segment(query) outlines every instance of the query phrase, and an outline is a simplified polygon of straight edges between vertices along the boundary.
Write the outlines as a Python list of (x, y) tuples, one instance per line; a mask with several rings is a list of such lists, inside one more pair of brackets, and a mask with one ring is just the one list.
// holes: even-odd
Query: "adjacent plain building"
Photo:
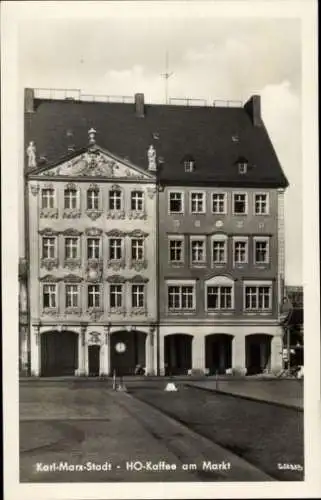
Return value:
[(282, 329), (279, 316), (279, 305), (283, 296), (284, 270), (284, 191), (288, 185), (261, 117), (260, 96), (253, 96), (243, 107), (205, 106), (145, 105), (143, 94), (137, 94), (132, 102), (88, 102), (79, 95), (72, 98), (41, 97), (32, 89), (25, 89), (25, 228), (27, 275), (28, 325), (24, 342), (20, 342), (21, 359), (28, 360), (31, 375), (94, 375), (133, 374), (140, 364), (147, 374), (227, 373), (233, 371), (246, 374), (280, 370), (282, 362)]

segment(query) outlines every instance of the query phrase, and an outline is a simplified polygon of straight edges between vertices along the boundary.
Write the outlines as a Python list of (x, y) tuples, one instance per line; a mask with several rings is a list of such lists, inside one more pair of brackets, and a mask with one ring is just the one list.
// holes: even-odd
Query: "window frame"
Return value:
[[(211, 193), (211, 213), (215, 215), (227, 215), (227, 192), (221, 192), (215, 191)], [(221, 196), (223, 195), (224, 196), (223, 205), (223, 211), (214, 211), (214, 196)]]
[[(122, 189), (118, 187), (110, 187), (112, 188), (108, 189), (108, 211), (113, 212), (122, 212), (124, 209), (124, 197)], [(112, 208), (111, 205), (111, 200), (113, 199), (115, 203), (115, 198), (112, 198), (110, 194), (114, 192), (119, 194), (121, 196), (117, 197), (117, 201), (119, 198), (120, 202), (120, 208)]]
[[(270, 264), (270, 237), (266, 236), (254, 236), (253, 239), (253, 263), (256, 265), (266, 265)], [(257, 261), (256, 256), (257, 258), (256, 251), (256, 244), (259, 242), (264, 242), (267, 244), (266, 253), (267, 257), (265, 261), (263, 262)]]
[[(235, 283), (233, 279), (223, 275), (224, 276), (215, 276), (209, 279), (204, 282), (204, 296), (205, 312), (210, 313), (215, 313), (219, 312), (226, 313), (232, 313), (235, 309)], [(231, 288), (231, 308), (208, 308), (208, 288), (215, 288), (215, 287), (219, 288), (219, 300), (221, 304), (221, 288), (227, 287)]]
[[(248, 215), (248, 192), (244, 191), (236, 191), (232, 193), (232, 215), (235, 216), (243, 216)], [(245, 211), (243, 212), (235, 212), (235, 197), (240, 195), (245, 196)]]
[[(266, 191), (258, 191), (253, 193), (253, 214), (256, 216), (266, 216), (270, 215), (270, 193)], [(257, 212), (256, 209), (256, 196), (262, 196), (262, 195), (266, 196), (266, 212), (262, 213), (263, 212)]]
[[(167, 280), (166, 285), (166, 295), (167, 299), (166, 304), (166, 308), (168, 313), (174, 313), (181, 312), (192, 313), (196, 312), (196, 284), (195, 280)], [(179, 288), (179, 308), (169, 308), (169, 293), (170, 287)], [(192, 308), (182, 308), (183, 298), (183, 288), (192, 287)]]
[[(173, 265), (175, 265), (184, 264), (185, 260), (185, 237), (182, 235), (169, 235), (168, 238), (168, 262)], [(179, 260), (171, 260), (171, 248), (170, 246), (172, 241), (180, 241), (182, 245), (181, 252), (182, 259), (178, 261)]]
[[(212, 267), (219, 266), (227, 265), (228, 261), (228, 236), (225, 234), (213, 234), (211, 238), (211, 259)], [(214, 261), (214, 243), (216, 242), (223, 242), (224, 244), (224, 261), (220, 261), (218, 262)]]
[[(130, 240), (130, 249), (131, 253), (130, 254), (131, 262), (136, 263), (144, 262), (145, 258), (145, 238), (143, 237), (131, 237)], [(133, 256), (133, 242), (136, 241), (141, 242), (142, 256), (140, 259), (134, 259)]]
[[(255, 312), (272, 312), (273, 306), (273, 285), (272, 281), (268, 280), (264, 281), (252, 281), (248, 280), (243, 282), (243, 311), (248, 313)], [(269, 308), (259, 308), (259, 288), (269, 288)], [(256, 295), (257, 307), (253, 308), (254, 307), (246, 308), (246, 292), (247, 288), (256, 288)]]
[[(78, 236), (65, 236), (64, 239), (64, 260), (71, 261), (75, 260), (80, 258), (80, 237)], [(67, 240), (76, 240), (76, 257), (73, 257), (67, 256), (66, 251), (67, 247), (66, 242), (67, 244)]]
[[(108, 246), (107, 251), (108, 261), (111, 262), (118, 262), (122, 261), (125, 257), (125, 246), (124, 237), (122, 236), (109, 236), (108, 239)], [(111, 242), (114, 240), (120, 240), (120, 244), (121, 256), (116, 258), (112, 258), (111, 255)]]
[[(206, 192), (204, 191), (193, 190), (189, 192), (189, 204), (190, 214), (197, 215), (205, 214), (206, 212)], [(192, 210), (192, 206), (193, 200), (192, 199), (193, 195), (197, 195), (200, 194), (202, 195), (202, 206), (203, 210), (199, 211), (194, 211)]]
[[(57, 197), (56, 189), (53, 187), (42, 187), (41, 190), (41, 209), (44, 210), (51, 210), (55, 208), (56, 208), (57, 204), (56, 195)], [(47, 202), (48, 200), (48, 199), (52, 199), (53, 206), (44, 206), (43, 203), (44, 198), (43, 197), (45, 191), (51, 192), (52, 194), (52, 196), (51, 197), (47, 197)]]
[[(232, 241), (233, 245), (232, 249), (233, 255), (233, 266), (239, 266), (249, 264), (249, 239), (247, 236), (243, 236), (239, 235), (241, 236), (233, 236)], [(244, 242), (246, 243), (245, 248), (245, 261), (241, 262), (236, 261), (236, 251), (235, 244), (239, 242)]]
[[(87, 236), (86, 241), (86, 257), (87, 261), (98, 261), (102, 259), (102, 240), (100, 236)], [(92, 240), (98, 240), (98, 257), (89, 257), (89, 241)]]
[[(86, 191), (86, 211), (100, 211), (101, 209), (101, 201), (100, 190), (97, 188), (89, 187)], [(97, 199), (97, 207), (89, 207), (88, 200), (89, 200), (88, 196), (90, 192), (95, 193), (96, 198), (94, 199)]]
[[(138, 310), (145, 309), (146, 305), (146, 285), (143, 283), (132, 283), (130, 292), (131, 294), (131, 309), (136, 310)], [(142, 287), (143, 304), (141, 305), (134, 305), (133, 301), (134, 293), (134, 287)], [(140, 294), (136, 294), (136, 300), (139, 295)]]
[[(41, 245), (41, 259), (44, 260), (50, 260), (55, 259), (57, 258), (58, 250), (57, 246), (58, 246), (57, 236), (45, 235), (42, 236)], [(45, 240), (53, 240), (53, 245), (50, 246), (50, 248), (53, 248), (53, 256), (49, 255), (45, 256), (44, 253), (44, 244)]]
[[(76, 309), (80, 308), (80, 299), (81, 301), (80, 292), (80, 288), (79, 284), (75, 283), (65, 283), (65, 309), (67, 310), (72, 309)], [(76, 288), (76, 294), (72, 293), (71, 296), (72, 297), (76, 296), (77, 298), (77, 304), (67, 305), (68, 288), (71, 287)]]
[[(123, 283), (109, 283), (109, 303), (108, 301), (109, 310), (112, 311), (124, 308), (125, 304), (124, 295), (124, 288), (125, 288)], [(115, 305), (112, 305), (112, 298), (114, 295)], [(112, 290), (117, 287), (117, 288), (120, 288), (120, 293), (116, 290)], [(120, 305), (116, 302), (118, 302), (117, 297), (120, 297)]]
[[(79, 198), (80, 200), (79, 193), (79, 189), (78, 189), (75, 187), (65, 187), (64, 190), (64, 210), (68, 211), (75, 210), (79, 209)], [(71, 199), (75, 199), (75, 206), (70, 206), (66, 207), (66, 192), (73, 192), (75, 193), (75, 197), (73, 198), (69, 197), (69, 203)]]
[[(185, 212), (185, 195), (184, 191), (171, 189), (171, 190), (168, 191), (168, 214), (171, 215), (184, 214)], [(179, 194), (181, 197), (181, 211), (171, 211), (171, 194)]]
[[(130, 210), (133, 212), (137, 212), (141, 213), (144, 212), (145, 208), (145, 196), (143, 191), (138, 189), (135, 189), (130, 192)], [(133, 195), (135, 194), (139, 194), (141, 197), (142, 204), (142, 208), (141, 209), (137, 208), (137, 206), (134, 209), (132, 205), (133, 203)], [(137, 197), (135, 200), (137, 205)]]
[[(87, 286), (87, 309), (100, 309), (102, 306), (102, 297), (101, 288), (100, 284), (94, 283), (88, 283)], [(90, 305), (89, 300), (90, 295), (89, 291), (91, 287), (98, 289), (98, 294), (91, 294), (93, 298), (94, 296), (96, 297), (97, 295), (99, 299), (99, 303), (98, 305), (94, 304)]]
[[(203, 266), (207, 264), (207, 237), (203, 235), (194, 235), (190, 236), (189, 246), (190, 256), (190, 265), (193, 266)], [(196, 241), (202, 241), (203, 243), (203, 260), (201, 261), (193, 261), (193, 242), (195, 242)]]
[[(57, 283), (48, 282), (44, 282), (43, 284), (42, 282), (42, 308), (44, 311), (49, 310), (57, 310), (58, 308), (58, 288)], [(49, 298), (53, 296), (55, 297), (55, 305), (45, 305), (45, 291), (46, 287), (52, 287), (54, 291), (53, 295), (49, 293)]]

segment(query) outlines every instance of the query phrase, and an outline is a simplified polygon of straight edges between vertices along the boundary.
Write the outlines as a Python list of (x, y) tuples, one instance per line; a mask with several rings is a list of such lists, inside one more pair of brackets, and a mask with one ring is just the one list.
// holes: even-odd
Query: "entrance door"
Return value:
[(42, 376), (73, 376), (78, 365), (78, 336), (75, 332), (63, 331), (61, 332), (53, 331), (41, 334), (41, 372)]
[(88, 347), (88, 358), (89, 372), (89, 376), (99, 376), (100, 368), (100, 346), (95, 345), (91, 345), (89, 346)]

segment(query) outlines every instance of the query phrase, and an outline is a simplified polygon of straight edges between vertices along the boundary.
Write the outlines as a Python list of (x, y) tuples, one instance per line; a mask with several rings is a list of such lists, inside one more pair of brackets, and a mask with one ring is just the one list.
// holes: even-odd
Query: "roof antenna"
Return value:
[(164, 78), (165, 82), (165, 104), (168, 104), (168, 80), (174, 73), (168, 71), (168, 53), (166, 50), (166, 62), (165, 73), (163, 73), (160, 75)]

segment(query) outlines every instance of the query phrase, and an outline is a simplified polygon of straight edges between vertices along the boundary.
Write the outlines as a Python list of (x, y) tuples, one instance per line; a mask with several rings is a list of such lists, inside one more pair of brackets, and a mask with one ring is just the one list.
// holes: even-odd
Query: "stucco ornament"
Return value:
[(37, 166), (36, 163), (36, 148), (34, 142), (35, 141), (30, 141), (26, 151), (28, 158), (28, 167), (32, 168)]

